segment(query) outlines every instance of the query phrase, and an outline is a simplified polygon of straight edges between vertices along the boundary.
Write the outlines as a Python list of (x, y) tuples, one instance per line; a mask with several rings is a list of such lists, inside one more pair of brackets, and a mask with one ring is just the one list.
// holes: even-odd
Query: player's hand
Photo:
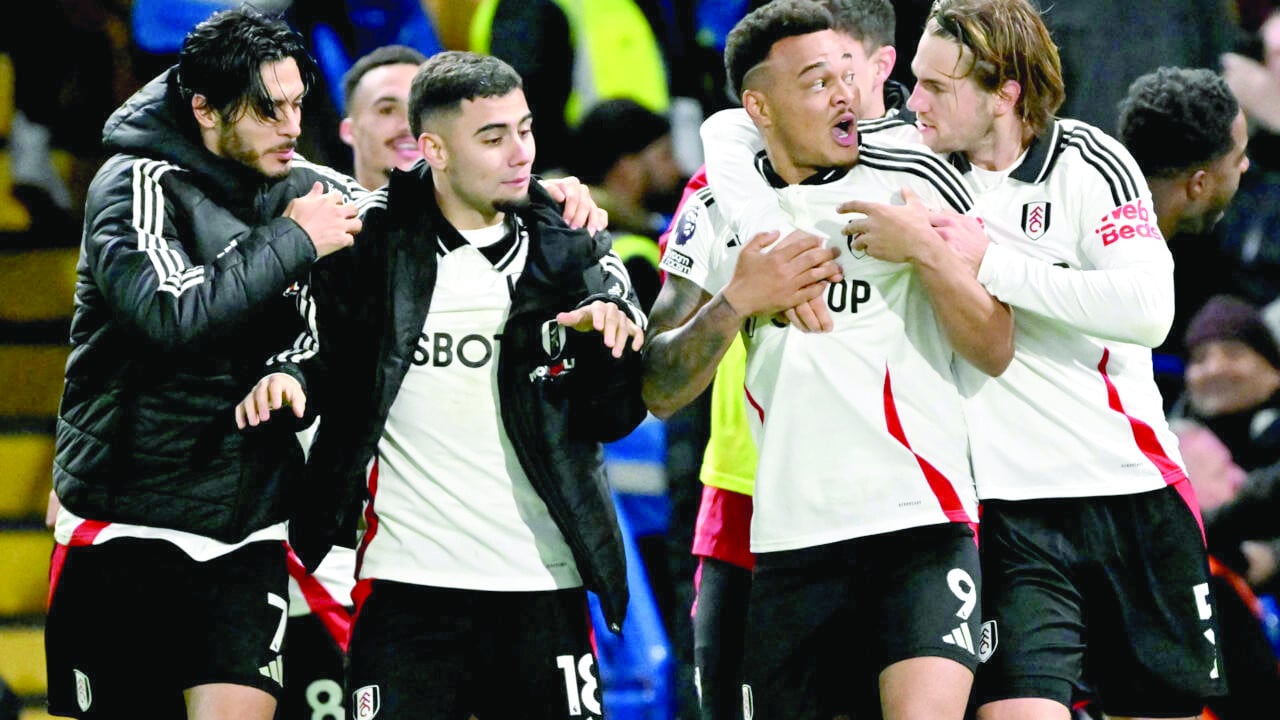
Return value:
[[(779, 232), (773, 231), (755, 235), (743, 248), (738, 257), (732, 278), (722, 292), (724, 297), (740, 316), (745, 317), (756, 315), (771, 316), (793, 311), (790, 316), (805, 321), (809, 328), (831, 328), (831, 322), (825, 306), (820, 304), (816, 311), (809, 302), (820, 297), (828, 283), (842, 279), (840, 267), (835, 261), (838, 250), (823, 247), (821, 238), (798, 230), (776, 242)], [(823, 323), (822, 314), (828, 315)]]
[(319, 259), (353, 244), (355, 235), (361, 231), (362, 224), (354, 204), (346, 203), (343, 195), (336, 191), (324, 192), (322, 183), (317, 181), (308, 194), (291, 200), (282, 216), (292, 219), (300, 225), (313, 242)]
[(608, 213), (597, 205), (591, 196), (589, 187), (572, 175), (560, 178), (544, 179), (540, 181), (552, 198), (563, 205), (562, 217), (574, 230), (585, 227), (592, 236), (607, 227)]
[[(784, 311), (783, 316), (788, 323), (803, 332), (812, 333), (829, 332), (835, 328), (823, 291), (816, 296), (793, 308)], [(827, 283), (823, 283), (824, 289)]]
[(858, 213), (844, 226), (843, 233), (849, 237), (849, 248), (856, 252), (865, 252), (872, 257), (889, 262), (908, 262), (917, 257), (928, 242), (937, 242), (937, 234), (932, 228), (930, 222), (930, 211), (909, 187), (903, 186), (901, 190), (902, 204), (888, 204), (856, 200), (843, 203), (836, 210), (841, 213)]
[(236, 407), (235, 414), (237, 427), (242, 430), (249, 426), (256, 426), (269, 420), (271, 412), (289, 406), (297, 418), (301, 418), (305, 415), (306, 396), (298, 380), (287, 373), (273, 373), (261, 379)]
[(980, 221), (974, 217), (947, 211), (934, 211), (930, 217), (931, 225), (943, 240), (948, 248), (955, 253), (976, 277), (980, 266), (990, 242)]
[(644, 331), (615, 303), (603, 301), (594, 301), (587, 305), (568, 312), (559, 313), (555, 320), (562, 326), (581, 332), (597, 332), (601, 334), (604, 345), (612, 350), (612, 355), (616, 358), (621, 357), (630, 337), (632, 350), (639, 351), (643, 345)]

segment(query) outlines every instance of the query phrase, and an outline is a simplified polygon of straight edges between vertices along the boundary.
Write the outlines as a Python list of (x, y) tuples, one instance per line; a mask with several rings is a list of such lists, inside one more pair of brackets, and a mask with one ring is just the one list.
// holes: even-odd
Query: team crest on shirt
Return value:
[(88, 676), (78, 669), (73, 669), (75, 681), (76, 695), (77, 705), (82, 712), (87, 712), (91, 706), (93, 698), (91, 685)]
[(542, 345), (544, 352), (548, 358), (554, 359), (560, 356), (564, 349), (567, 337), (566, 328), (553, 319), (544, 323), (542, 329)]
[(1021, 227), (1028, 238), (1034, 241), (1044, 236), (1050, 226), (1051, 206), (1048, 201), (1025, 202), (1022, 211)]
[(994, 653), (998, 644), (997, 624), (995, 620), (987, 620), (982, 625), (977, 650), (977, 655), (980, 662), (986, 662)]
[(567, 329), (554, 320), (545, 322), (542, 328), (542, 345), (544, 351), (551, 362), (535, 367), (529, 374), (529, 381), (537, 383), (554, 382), (561, 379), (572, 371), (575, 365), (575, 360), (571, 357), (562, 357), (567, 341)]
[(375, 717), (380, 709), (380, 695), (379, 686), (375, 684), (364, 686), (352, 692), (352, 711), (354, 720), (370, 720)]

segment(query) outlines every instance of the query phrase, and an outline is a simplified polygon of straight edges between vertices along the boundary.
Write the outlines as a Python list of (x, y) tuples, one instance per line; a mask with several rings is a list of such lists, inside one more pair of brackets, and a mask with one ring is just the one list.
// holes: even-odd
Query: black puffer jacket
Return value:
[(287, 289), (305, 276), (316, 255), (312, 241), (295, 221), (279, 217), (291, 199), (306, 193), (317, 179), (350, 194), (358, 191), (353, 180), (299, 160), (287, 176), (271, 182), (245, 165), (213, 156), (200, 142), (189, 105), (184, 108), (171, 79), (172, 69), (149, 83), (111, 116), (104, 129), (104, 146), (115, 153), (98, 172), (88, 191), (66, 381), (58, 419), (54, 483), (64, 506), (82, 517), (182, 530), (229, 542), (287, 518), (290, 477), (299, 476), (303, 457), (287, 426), (243, 434), (235, 426), (233, 409), (260, 374), (263, 361), (298, 332), (300, 323)]
[[(629, 349), (615, 360), (596, 334), (546, 332), (557, 313), (600, 299), (616, 302), (641, 322), (645, 322), (628, 279), (607, 238), (565, 228), (553, 200), (535, 182), (530, 191), (533, 202), (519, 214), (529, 233), (529, 259), (515, 287), (511, 308), (502, 336), (497, 380), (502, 419), (520, 463), (569, 544), (586, 587), (596, 592), (609, 625), (620, 628), (627, 601), (625, 557), (602, 462), (602, 443), (618, 439), (636, 427), (647, 414), (640, 396), (640, 357)], [(284, 367), (308, 385), (308, 408), (323, 415), (308, 463), (309, 518), (297, 518), (291, 527), (291, 544), (309, 568), (319, 563), (332, 543), (352, 544), (357, 513), (366, 491), (365, 469), (375, 453), (390, 410), (413, 359), (437, 281), (436, 234), (444, 221), (435, 205), (430, 170), (422, 162), (411, 171), (394, 173), (386, 190), (375, 191), (356, 246), (317, 263), (312, 285), (315, 299), (319, 356)], [(345, 536), (335, 536), (329, 529), (345, 527)], [(385, 192), (389, 198), (382, 208), (376, 198)]]

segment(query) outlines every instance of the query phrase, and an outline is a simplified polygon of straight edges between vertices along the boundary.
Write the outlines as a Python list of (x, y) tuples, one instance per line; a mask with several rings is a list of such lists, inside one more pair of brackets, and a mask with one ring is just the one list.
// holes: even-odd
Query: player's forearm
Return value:
[(956, 353), (983, 372), (993, 377), (1001, 375), (1013, 358), (1013, 318), (1011, 309), (993, 297), (946, 247), (938, 247), (936, 251), (923, 253), (914, 262), (938, 321)]
[(1154, 348), (1163, 342), (1172, 323), (1174, 310), (1172, 266), (1153, 264), (1094, 270), (1080, 270), (1055, 266), (993, 244), (988, 250), (979, 273), (979, 280), (995, 296), (1014, 307), (1024, 309), (1058, 320), (1092, 336)]
[(642, 395), (646, 405), (657, 417), (666, 418), (694, 400), (710, 385), (719, 362), (731, 344), (742, 323), (742, 316), (724, 299), (723, 294), (717, 294), (694, 314), (690, 320), (679, 327), (663, 330), (649, 339), (644, 352), (644, 375)]

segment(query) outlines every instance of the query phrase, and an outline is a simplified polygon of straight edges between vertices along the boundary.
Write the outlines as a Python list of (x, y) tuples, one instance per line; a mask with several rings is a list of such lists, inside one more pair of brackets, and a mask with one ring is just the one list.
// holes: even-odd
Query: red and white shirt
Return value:
[[(777, 200), (793, 226), (828, 238), (828, 245), (839, 248), (844, 281), (831, 285), (826, 297), (836, 329), (829, 333), (808, 333), (752, 317), (743, 333), (748, 351), (746, 389), (759, 456), (751, 533), (752, 552), (791, 550), (924, 525), (976, 521), (976, 497), (969, 469), (962, 402), (953, 375), (954, 354), (935, 317), (929, 298), (911, 264), (885, 262), (851, 250), (840, 230), (849, 217), (836, 214), (837, 205), (853, 197), (889, 203), (906, 184), (928, 205), (966, 211), (971, 203), (964, 181), (951, 166), (922, 148), (865, 142), (858, 163), (848, 170), (828, 170), (802, 184), (776, 188)], [(664, 258), (664, 270), (685, 276), (714, 294), (727, 282), (740, 247), (718, 248), (715, 240), (726, 236), (710, 227), (683, 240), (683, 228), (667, 247), (667, 258), (676, 250), (691, 258), (688, 268), (707, 267), (696, 276)], [(714, 187), (716, 155), (711, 154), (707, 162), (717, 200), (725, 194)], [(768, 164), (759, 156), (760, 170), (768, 176)]]
[(966, 171), (991, 244), (980, 267), (978, 280), (995, 296), (1015, 308), (1015, 354), (1004, 374), (994, 379), (966, 365), (960, 371), (972, 444), (973, 464), (980, 497), (1009, 500), (1130, 494), (1155, 489), (1186, 477), (1175, 439), (1166, 422), (1161, 395), (1153, 377), (1151, 349), (1163, 341), (1173, 319), (1173, 259), (1158, 226), (1148, 186), (1136, 163), (1120, 143), (1096, 128), (1074, 120), (1057, 120), (1027, 151), (1010, 172), (988, 173), (953, 158)]

